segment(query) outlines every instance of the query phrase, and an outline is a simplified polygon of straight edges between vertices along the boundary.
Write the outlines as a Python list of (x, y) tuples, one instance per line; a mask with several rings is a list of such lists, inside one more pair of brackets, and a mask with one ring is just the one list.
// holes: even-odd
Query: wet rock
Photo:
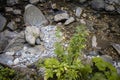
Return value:
[(113, 47), (118, 53), (120, 56), (120, 44), (113, 43), (111, 44)]
[(39, 10), (36, 6), (29, 4), (25, 7), (24, 18), (24, 20), (25, 24), (33, 26), (37, 26), (37, 27), (41, 25), (45, 25), (49, 23), (48, 22), (44, 15), (43, 14), (40, 9)]
[(75, 15), (78, 17), (80, 17), (82, 13), (83, 9), (79, 7), (78, 8), (77, 6)]
[(30, 0), (28, 1), (32, 4), (36, 4), (40, 1), (38, 0)]
[(17, 14), (21, 15), (22, 11), (20, 9), (17, 9), (13, 10), (14, 15), (15, 14)]
[(105, 10), (108, 11), (114, 11), (115, 9), (116, 8), (112, 5), (110, 5), (106, 4), (105, 6)]
[(14, 30), (17, 29), (17, 26), (15, 22), (13, 21), (12, 21), (8, 23), (7, 26), (10, 30)]
[(68, 19), (69, 17), (68, 13), (64, 12), (62, 13), (56, 14), (54, 17), (54, 21), (56, 21), (56, 22)]
[(38, 37), (39, 37), (40, 33), (40, 32), (39, 28), (38, 28), (34, 26), (28, 26), (27, 28), (26, 26), (25, 33), (25, 38), (28, 43), (32, 45), (35, 45), (35, 42)]
[(1, 30), (2, 32), (5, 27), (7, 21), (5, 17), (0, 14), (0, 32)]
[(13, 58), (14, 60), (13, 56), (2, 54), (0, 54), (0, 63), (8, 65), (12, 65), (13, 63)]
[(96, 36), (93, 36), (92, 39), (92, 47), (95, 48), (97, 47), (97, 40)]
[(106, 55), (102, 55), (101, 58), (105, 61), (110, 63), (113, 64), (113, 60), (111, 56)]
[(10, 55), (12, 56), (16, 53), (12, 52), (5, 52), (6, 55)]
[(66, 20), (64, 24), (67, 25), (75, 21), (74, 17), (71, 17), (67, 20)]
[(7, 5), (11, 5), (9, 6), (13, 5), (12, 6), (19, 3), (19, 0), (7, 0)]
[(91, 7), (96, 10), (103, 10), (105, 6), (105, 4), (104, 0), (92, 0), (91, 3)]

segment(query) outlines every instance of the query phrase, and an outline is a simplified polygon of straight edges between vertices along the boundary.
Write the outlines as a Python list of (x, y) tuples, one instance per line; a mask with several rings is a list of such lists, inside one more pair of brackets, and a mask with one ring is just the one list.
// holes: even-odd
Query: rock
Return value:
[(76, 10), (75, 16), (76, 15), (78, 17), (80, 17), (82, 13), (83, 9), (81, 7), (77, 7)]
[(112, 4), (119, 4), (120, 1), (118, 0), (105, 0), (106, 3), (114, 5)]
[(120, 7), (119, 7), (116, 9), (119, 14), (120, 14)]
[(5, 11), (8, 12), (12, 12), (13, 10), (13, 8), (11, 7), (5, 7)]
[(120, 67), (117, 67), (117, 72), (120, 77)]
[(104, 0), (92, 0), (91, 3), (91, 7), (96, 10), (103, 10), (105, 6), (105, 4)]
[(68, 19), (69, 17), (68, 13), (64, 12), (62, 13), (56, 14), (54, 17), (54, 21), (56, 21), (56, 22)]
[(113, 43), (111, 44), (113, 47), (118, 53), (120, 56), (120, 44)]
[(48, 1), (46, 0), (39, 0), (41, 2), (43, 2), (41, 3)]
[(64, 24), (67, 25), (75, 21), (74, 17), (71, 17), (67, 20), (66, 20)]
[(7, 21), (5, 17), (0, 14), (0, 32), (3, 31), (3, 30), (5, 27)]
[(40, 25), (44, 25), (48, 24), (48, 22), (44, 15), (43, 14), (40, 9), (39, 10), (36, 6), (29, 4), (25, 7), (24, 18), (24, 20), (25, 24), (33, 26), (35, 26), (39, 27)]
[(0, 63), (8, 65), (12, 65), (13, 63), (13, 58), (14, 60), (13, 56), (2, 54), (0, 54)]
[(8, 23), (7, 26), (10, 30), (14, 30), (17, 29), (17, 26), (15, 22), (13, 21), (12, 21)]
[(88, 0), (77, 0), (80, 2), (78, 3), (83, 3), (87, 1)]
[(38, 0), (30, 0), (28, 1), (32, 4), (36, 4), (40, 1)]
[(92, 47), (95, 48), (97, 47), (97, 41), (96, 36), (93, 36), (92, 39)]
[(25, 38), (28, 43), (32, 45), (35, 45), (35, 42), (38, 37), (39, 37), (40, 33), (40, 32), (39, 28), (38, 28), (34, 26), (28, 26), (27, 28), (26, 26), (25, 33)]
[(105, 8), (105, 10), (108, 11), (114, 11), (115, 9), (116, 8), (112, 5), (107, 5), (106, 3)]
[(17, 9), (13, 10), (14, 15), (15, 14), (17, 14), (21, 15), (22, 11), (20, 9)]
[(37, 38), (35, 42), (38, 46), (39, 44), (40, 46), (41, 42), (40, 38)]
[(110, 63), (113, 64), (113, 60), (111, 56), (106, 55), (102, 55), (101, 58), (105, 61)]
[(19, 3), (19, 0), (7, 0), (7, 5), (13, 6), (14, 5)]
[(5, 52), (6, 55), (10, 55), (12, 56), (16, 53), (12, 52)]
[(87, 54), (90, 56), (98, 56), (99, 55), (98, 51), (92, 51)]
[(18, 64), (19, 62), (19, 58), (16, 58), (14, 61), (14, 65)]

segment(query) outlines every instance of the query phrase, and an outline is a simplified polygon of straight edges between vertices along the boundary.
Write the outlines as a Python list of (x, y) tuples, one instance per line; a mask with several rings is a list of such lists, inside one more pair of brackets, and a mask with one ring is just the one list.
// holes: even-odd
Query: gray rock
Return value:
[(64, 12), (62, 13), (56, 14), (54, 17), (54, 21), (56, 21), (56, 22), (68, 19), (69, 17), (68, 13)]
[(19, 58), (16, 58), (14, 61), (14, 65), (18, 64), (19, 62)]
[(7, 4), (9, 5), (13, 5), (12, 6), (19, 3), (19, 0), (7, 0)]
[(83, 9), (79, 7), (78, 8), (77, 6), (75, 15), (78, 17), (80, 17), (82, 13)]
[(7, 26), (10, 30), (14, 30), (17, 29), (17, 26), (15, 22), (13, 21), (12, 21), (8, 23)]
[(100, 10), (104, 9), (105, 5), (105, 4), (104, 0), (92, 0), (91, 3), (91, 7), (96, 10)]
[(114, 11), (115, 9), (116, 8), (112, 5), (110, 5), (106, 4), (105, 6), (105, 10), (108, 11)]
[(113, 43), (111, 44), (113, 47), (118, 53), (120, 56), (120, 44)]
[(83, 3), (87, 1), (88, 0), (77, 0), (81, 3)]
[(8, 65), (12, 65), (13, 59), (14, 59), (13, 56), (2, 54), (0, 54), (0, 63)]
[(28, 1), (32, 4), (36, 4), (40, 1), (38, 0), (30, 0)]
[(98, 56), (99, 55), (98, 51), (92, 51), (87, 54), (90, 56)]
[(120, 7), (119, 8), (118, 6), (117, 11), (120, 15)]
[(64, 24), (67, 25), (75, 21), (74, 17), (71, 17), (67, 20), (66, 20)]
[(120, 1), (118, 0), (105, 0), (106, 3), (111, 4), (119, 4)]
[(39, 37), (40, 33), (40, 32), (39, 28), (38, 28), (34, 26), (28, 26), (27, 28), (26, 26), (25, 33), (25, 38), (28, 43), (32, 45), (35, 45), (35, 42), (38, 37)]
[(12, 12), (13, 10), (13, 8), (11, 7), (5, 7), (5, 11), (8, 12)]
[(117, 67), (117, 72), (120, 77), (120, 67)]
[(6, 55), (10, 55), (12, 56), (16, 53), (12, 52), (5, 52)]
[(38, 0), (41, 2), (46, 2), (48, 0)]
[(20, 9), (17, 9), (13, 10), (14, 15), (15, 14), (17, 14), (21, 15), (22, 11)]
[(92, 47), (95, 48), (97, 47), (97, 40), (96, 36), (93, 36), (92, 39)]
[(105, 61), (110, 63), (113, 64), (113, 60), (111, 56), (106, 55), (102, 55), (101, 58)]
[(3, 30), (5, 27), (7, 21), (5, 17), (0, 14), (0, 32), (3, 31)]
[(39, 44), (40, 46), (41, 42), (40, 38), (37, 38), (35, 42), (38, 46)]
[(25, 24), (33, 26), (37, 26), (37, 27), (41, 25), (45, 25), (49, 23), (48, 22), (44, 15), (43, 14), (40, 10), (40, 8), (39, 10), (36, 6), (29, 4), (25, 7), (24, 18), (24, 20)]

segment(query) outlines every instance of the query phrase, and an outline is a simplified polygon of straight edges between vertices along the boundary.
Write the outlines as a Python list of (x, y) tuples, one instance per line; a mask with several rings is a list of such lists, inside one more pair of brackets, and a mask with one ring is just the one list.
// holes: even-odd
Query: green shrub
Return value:
[[(66, 48), (63, 47), (60, 43), (56, 43), (55, 47), (56, 49), (55, 48), (55, 53), (57, 56), (58, 57), (49, 58), (45, 59), (44, 63), (43, 64), (44, 69), (45, 67), (45, 72), (44, 79), (47, 80), (118, 80), (118, 76), (115, 68), (110, 64), (106, 62), (100, 58), (96, 57), (92, 59), (92, 61), (93, 65), (87, 64), (83, 64), (81, 60), (82, 51), (85, 47), (86, 37), (88, 33), (86, 32), (85, 27), (86, 26), (82, 25), (78, 27), (77, 26), (77, 30), (73, 37), (71, 39), (68, 47)], [(37, 64), (40, 65), (42, 64)]]

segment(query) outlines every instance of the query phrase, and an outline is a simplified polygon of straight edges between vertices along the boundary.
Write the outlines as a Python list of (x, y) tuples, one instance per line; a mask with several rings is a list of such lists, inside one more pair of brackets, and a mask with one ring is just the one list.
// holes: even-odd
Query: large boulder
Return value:
[(39, 27), (39, 26), (48, 24), (48, 21), (47, 20), (40, 9), (35, 6), (31, 4), (28, 4), (25, 8), (24, 17), (24, 21), (26, 25), (36, 26)]

